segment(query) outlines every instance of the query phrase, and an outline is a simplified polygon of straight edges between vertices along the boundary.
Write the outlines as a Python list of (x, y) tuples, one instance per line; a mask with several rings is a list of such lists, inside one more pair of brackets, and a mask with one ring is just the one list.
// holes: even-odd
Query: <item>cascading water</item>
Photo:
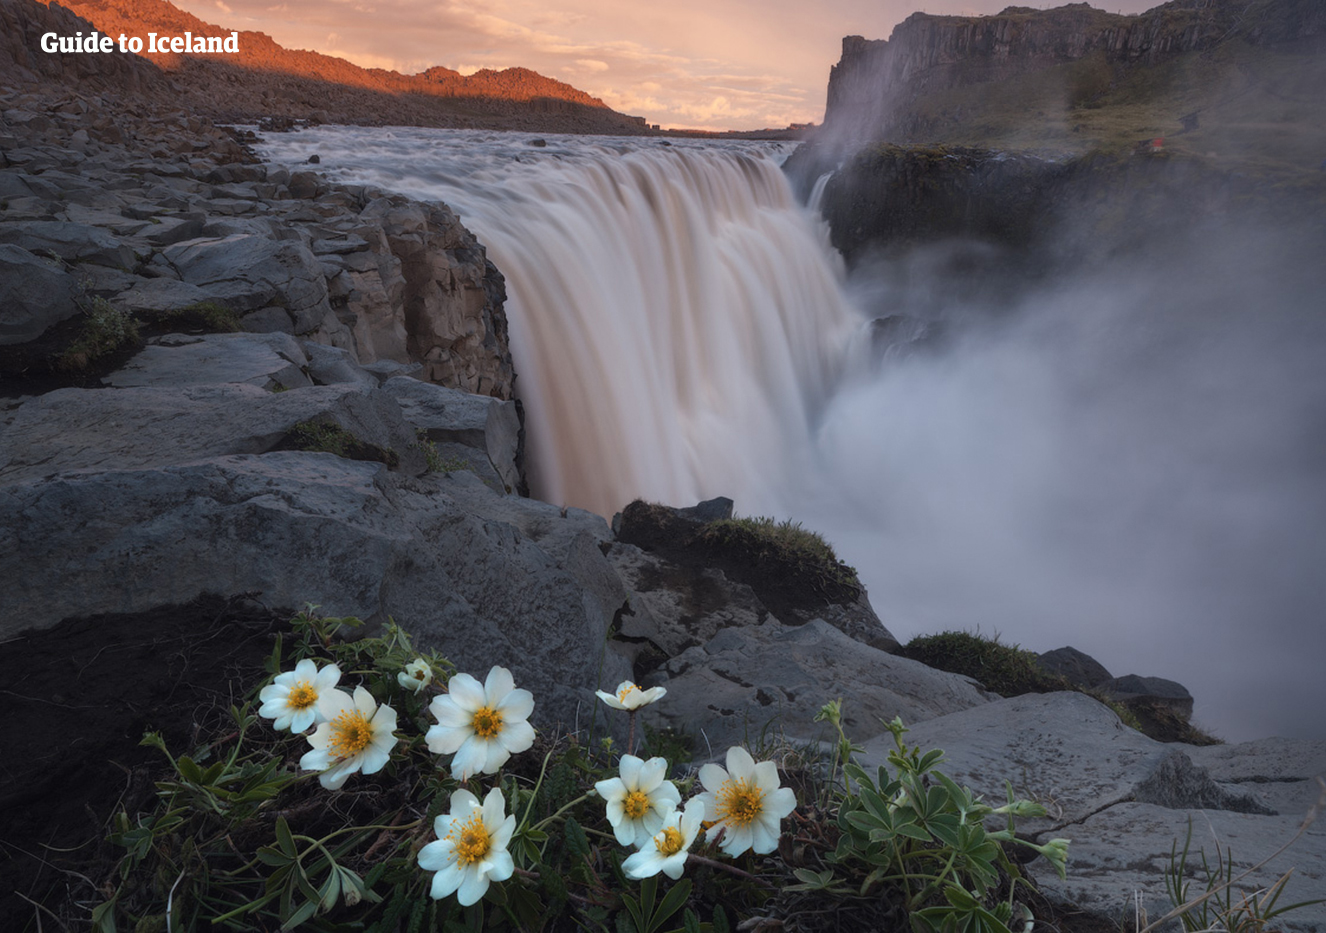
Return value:
[(839, 376), (845, 348), (861, 319), (850, 311), (840, 287), (841, 268), (815, 221), (797, 205), (769, 147), (621, 146), (614, 141), (554, 143), (538, 151), (493, 134), (344, 130), (308, 132), (273, 142), (276, 156), (285, 142), (316, 148), (326, 166), (353, 166), (355, 180), (451, 204), (507, 277), (508, 315), (521, 396), (529, 414), (532, 484), (538, 497), (610, 515), (635, 497), (686, 504), (719, 493), (740, 497), (742, 511), (772, 510), (808, 452), (813, 420)]
[[(332, 177), (450, 203), (507, 277), (512, 348), (529, 421), (535, 494), (609, 515), (635, 496), (682, 505), (715, 495), (731, 495), (741, 513), (795, 518), (823, 533), (859, 571), (877, 611), (896, 636), (974, 627), (1042, 651), (1071, 643), (1115, 671), (1178, 679), (1196, 696), (1197, 718), (1230, 738), (1282, 733), (1321, 737), (1326, 688), (1317, 668), (1326, 651), (1320, 612), (1326, 601), (1326, 496), (1320, 426), (1326, 407), (1326, 324), (1318, 313), (1326, 275), (1311, 241), (1238, 231), (1056, 278), (1013, 283), (969, 273), (999, 264), (988, 248), (935, 245), (856, 270), (846, 288), (822, 221), (795, 204), (777, 163), (779, 145), (550, 137), (541, 149), (519, 134), (391, 129), (322, 128), (269, 139), (264, 148), (277, 162), (302, 162), (314, 151)], [(873, 352), (878, 337), (937, 334), (927, 349)], [(893, 318), (866, 340), (868, 316)]]

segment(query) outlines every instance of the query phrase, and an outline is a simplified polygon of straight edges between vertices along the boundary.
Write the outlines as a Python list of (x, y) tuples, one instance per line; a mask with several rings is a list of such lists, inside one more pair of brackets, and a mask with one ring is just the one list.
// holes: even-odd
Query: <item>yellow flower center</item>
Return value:
[(637, 790), (629, 792), (624, 799), (623, 804), (625, 815), (632, 819), (640, 819), (650, 809), (651, 803), (649, 796)]
[(678, 829), (673, 827), (665, 827), (655, 838), (656, 848), (661, 855), (665, 857), (673, 856), (682, 850), (684, 843), (684, 837)]
[(738, 826), (746, 826), (762, 812), (762, 800), (764, 793), (757, 785), (751, 787), (744, 778), (740, 780), (728, 779), (719, 790), (716, 801), (719, 820)]
[[(491, 850), (491, 838), (483, 822), (482, 813), (476, 811), (470, 819), (459, 828), (458, 837), (454, 842), (458, 862), (462, 867), (482, 860)], [(453, 827), (447, 838), (451, 838), (458, 831)]]
[(329, 751), (337, 758), (349, 758), (358, 754), (369, 745), (373, 735), (372, 727), (368, 719), (357, 709), (341, 712), (331, 723), (331, 730), (328, 746)]
[(309, 682), (301, 680), (288, 692), (287, 703), (288, 707), (298, 710), (302, 710), (315, 704), (318, 699), (318, 694), (315, 688), (311, 686)]
[(626, 699), (631, 693), (640, 689), (639, 687), (632, 683), (627, 685), (619, 691), (617, 697), (619, 701), (624, 704), (626, 703)]
[(492, 738), (501, 732), (503, 724), (502, 715), (497, 711), (488, 707), (482, 707), (473, 714), (472, 727), (476, 735), (484, 739)]

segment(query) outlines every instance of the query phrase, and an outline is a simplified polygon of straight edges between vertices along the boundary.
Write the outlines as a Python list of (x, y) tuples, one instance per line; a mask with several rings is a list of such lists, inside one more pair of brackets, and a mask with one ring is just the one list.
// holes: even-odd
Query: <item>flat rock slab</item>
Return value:
[[(1174, 906), (1165, 892), (1164, 878), (1175, 845), (1182, 849), (1191, 818), (1192, 840), (1188, 864), (1189, 898), (1206, 892), (1199, 852), (1202, 848), (1213, 866), (1217, 846), (1232, 854), (1236, 874), (1268, 857), (1292, 838), (1302, 822), (1302, 815), (1261, 816), (1220, 811), (1174, 810), (1143, 803), (1123, 803), (1063, 829), (1059, 835), (1071, 838), (1067, 880), (1062, 881), (1046, 867), (1036, 871), (1036, 884), (1048, 898), (1130, 924), (1134, 915), (1134, 892), (1138, 893), (1150, 920), (1157, 920)], [(1295, 844), (1240, 886), (1242, 894), (1266, 889), (1288, 870), (1295, 869), (1278, 904), (1282, 906), (1326, 896), (1326, 827), (1319, 821)], [(1319, 904), (1281, 915), (1267, 929), (1290, 933), (1319, 933), (1326, 928), (1326, 905)], [(1165, 929), (1181, 929), (1173, 923)]]
[(146, 347), (123, 366), (103, 379), (104, 384), (116, 387), (245, 383), (267, 388), (282, 387), (287, 389), (313, 385), (301, 369), (307, 362), (307, 357), (297, 341), (286, 333), (250, 334), (245, 333), (196, 336), (169, 335)]
[(812, 741), (829, 737), (825, 725), (812, 721), (824, 703), (840, 697), (846, 701), (843, 713), (844, 728), (854, 740), (865, 740), (884, 731), (880, 721), (899, 716), (914, 722), (988, 703), (988, 696), (969, 680), (859, 643), (821, 619), (786, 627), (771, 615), (761, 624), (725, 628), (704, 644), (687, 649), (646, 679), (645, 683), (668, 688), (667, 702), (655, 705), (655, 716), (675, 728), (698, 735), (702, 730), (716, 756), (738, 741), (757, 741), (767, 727), (794, 740)]

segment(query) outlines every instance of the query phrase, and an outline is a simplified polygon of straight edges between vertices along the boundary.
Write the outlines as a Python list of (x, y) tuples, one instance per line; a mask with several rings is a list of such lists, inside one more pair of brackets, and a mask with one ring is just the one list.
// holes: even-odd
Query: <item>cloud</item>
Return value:
[(577, 59), (576, 64), (589, 71), (599, 72), (608, 70), (610, 66), (604, 61), (593, 59)]
[(229, 14), (233, 13), (233, 9), (221, 0), (215, 0), (215, 6), (224, 13)]

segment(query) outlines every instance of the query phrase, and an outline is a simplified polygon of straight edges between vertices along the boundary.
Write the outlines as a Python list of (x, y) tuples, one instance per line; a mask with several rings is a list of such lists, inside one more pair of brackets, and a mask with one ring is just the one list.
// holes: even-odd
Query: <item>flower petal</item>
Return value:
[(489, 873), (490, 881), (504, 881), (510, 878), (514, 872), (514, 860), (508, 851), (503, 849), (494, 854), (491, 861), (492, 867)]
[(533, 694), (528, 690), (516, 688), (510, 691), (500, 700), (496, 703), (495, 708), (501, 713), (504, 720), (509, 723), (519, 720), (527, 719), (532, 713), (534, 706)]
[(455, 852), (454, 845), (450, 842), (439, 839), (422, 847), (417, 856), (417, 861), (421, 869), (428, 871), (439, 871), (445, 868), (455, 860)]
[(452, 762), (452, 775), (457, 780), (466, 780), (472, 775), (479, 773), (487, 758), (488, 742), (474, 735), (465, 739), (456, 752)]
[(497, 742), (510, 754), (526, 751), (534, 744), (535, 732), (533, 728), (527, 721), (522, 720), (517, 722), (505, 724), (496, 737)]
[(796, 807), (797, 803), (795, 792), (790, 787), (781, 787), (764, 797), (763, 811), (778, 820), (788, 817)]
[(660, 787), (666, 777), (668, 761), (661, 757), (654, 757), (642, 763), (638, 776), (637, 790), (651, 794)]
[(623, 754), (619, 764), (619, 773), (624, 786), (630, 791), (640, 790), (640, 775), (644, 762), (639, 758), (631, 754)]
[(745, 780), (749, 782), (754, 776), (755, 763), (748, 751), (740, 746), (731, 746), (728, 751), (726, 759), (728, 772), (734, 780)]
[(472, 676), (466, 673), (459, 673), (452, 677), (448, 684), (448, 693), (457, 706), (471, 713), (485, 706), (485, 697), (482, 685)]
[(752, 851), (757, 854), (764, 854), (772, 852), (777, 848), (779, 833), (776, 828), (771, 828), (767, 822), (761, 819), (751, 821), (750, 828), (752, 836)]
[(478, 870), (473, 870), (465, 873), (458, 891), (458, 901), (463, 906), (470, 906), (479, 901), (487, 891), (490, 883), (489, 878)]
[(499, 666), (493, 666), (490, 670), (484, 682), (485, 705), (497, 707), (515, 687), (513, 676), (507, 668)]
[(511, 756), (510, 752), (504, 747), (500, 740), (489, 740), (486, 744), (486, 755), (480, 773), (487, 774), (496, 773)]
[(618, 701), (616, 697), (603, 691), (596, 691), (596, 696), (600, 699), (607, 705), (612, 708), (625, 711), (626, 707)]
[(718, 792), (729, 778), (728, 772), (720, 766), (714, 763), (707, 763), (700, 768), (698, 775), (701, 783), (707, 791), (714, 793)]
[(430, 896), (434, 899), (440, 900), (453, 894), (461, 885), (463, 878), (462, 871), (457, 864), (452, 864), (435, 873), (430, 890)]

